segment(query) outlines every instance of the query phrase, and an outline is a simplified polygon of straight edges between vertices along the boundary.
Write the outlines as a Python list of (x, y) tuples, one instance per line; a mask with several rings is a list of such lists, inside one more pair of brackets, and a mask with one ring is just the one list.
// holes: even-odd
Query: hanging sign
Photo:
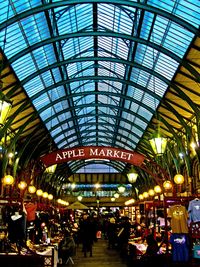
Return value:
[(109, 147), (102, 147), (92, 146), (90, 147), (74, 147), (76, 148), (58, 150), (56, 151), (43, 156), (40, 158), (46, 167), (50, 166), (54, 164), (57, 164), (69, 161), (77, 160), (94, 159), (101, 159), (114, 160), (126, 162), (136, 166), (140, 166), (143, 162), (145, 157), (142, 155), (138, 153), (131, 151), (117, 148)]

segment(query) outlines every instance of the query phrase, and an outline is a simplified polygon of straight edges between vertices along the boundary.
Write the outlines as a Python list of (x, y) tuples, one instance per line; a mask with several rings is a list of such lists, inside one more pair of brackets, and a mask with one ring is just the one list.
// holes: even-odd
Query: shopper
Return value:
[(83, 248), (84, 257), (87, 257), (87, 252), (91, 253), (90, 254), (90, 257), (92, 257), (92, 248), (94, 239), (94, 235), (92, 229), (92, 225), (89, 217), (88, 214), (83, 214), (82, 220), (80, 220), (80, 236)]
[(64, 229), (63, 234), (64, 235), (63, 239), (60, 243), (58, 249), (58, 256), (61, 261), (62, 264), (66, 264), (67, 260), (72, 256), (75, 255), (76, 246), (72, 235), (69, 231), (68, 229)]
[(110, 218), (107, 228), (107, 232), (108, 244), (108, 249), (115, 248), (117, 237), (117, 231), (115, 219), (113, 216), (112, 218)]
[(148, 257), (156, 256), (159, 250), (159, 247), (157, 242), (156, 239), (155, 239), (153, 234), (151, 234), (146, 237), (147, 247), (145, 255)]
[(131, 225), (128, 217), (123, 217), (121, 222), (119, 226), (118, 239), (118, 249), (119, 247), (121, 257), (124, 259), (127, 257), (128, 251), (128, 243), (130, 236)]

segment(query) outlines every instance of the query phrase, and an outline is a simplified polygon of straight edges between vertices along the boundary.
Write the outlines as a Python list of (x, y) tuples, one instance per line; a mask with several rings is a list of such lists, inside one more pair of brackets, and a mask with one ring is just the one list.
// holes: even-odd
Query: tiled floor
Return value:
[[(83, 253), (81, 250), (81, 244), (77, 249), (76, 256), (73, 257), (74, 263), (74, 267), (127, 267), (127, 266), (126, 262), (123, 262), (117, 250), (113, 249), (108, 249), (107, 246), (107, 241), (102, 239), (99, 239), (98, 241), (94, 243), (93, 248), (93, 255), (91, 258), (88, 253), (87, 257), (84, 257)], [(69, 265), (71, 264), (70, 262)]]

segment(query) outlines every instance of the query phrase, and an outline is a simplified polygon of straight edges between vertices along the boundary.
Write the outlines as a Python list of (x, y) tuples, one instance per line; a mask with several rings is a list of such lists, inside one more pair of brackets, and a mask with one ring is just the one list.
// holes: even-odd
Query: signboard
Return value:
[(94, 159), (100, 159), (115, 160), (129, 163), (136, 166), (140, 166), (143, 162), (145, 157), (142, 155), (138, 153), (131, 151), (117, 148), (109, 147), (103, 147), (91, 146), (89, 147), (74, 147), (76, 148), (58, 150), (56, 151), (43, 156), (40, 158), (46, 167), (50, 166), (54, 164), (57, 164), (69, 161), (77, 160)]

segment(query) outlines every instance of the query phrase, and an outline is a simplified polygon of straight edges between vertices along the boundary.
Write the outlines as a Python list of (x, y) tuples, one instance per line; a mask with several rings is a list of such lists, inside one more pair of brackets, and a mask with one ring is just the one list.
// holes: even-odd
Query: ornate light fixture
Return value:
[[(157, 132), (153, 134), (149, 141), (152, 148), (155, 154), (159, 156), (163, 154), (164, 154), (166, 148), (167, 142), (167, 138), (161, 136), (161, 134), (158, 126), (158, 128)], [(155, 96), (154, 95), (155, 113), (155, 117), (158, 123), (159, 123), (159, 120), (157, 112), (156, 97), (155, 79), (155, 76), (153, 72), (152, 76), (152, 80), (153, 92)], [(154, 47), (152, 52), (153, 54), (152, 65), (152, 69), (154, 72), (155, 68), (156, 60), (154, 56)], [(153, 32), (152, 35), (152, 42), (154, 42), (153, 37)]]
[(53, 164), (55, 165), (52, 165), (46, 168), (45, 171), (47, 173), (53, 174), (55, 172), (57, 165), (58, 164)]
[(119, 193), (116, 192), (114, 195), (115, 200), (117, 197), (118, 199), (120, 195), (119, 194)]
[[(52, 124), (53, 108), (53, 91), (52, 89), (49, 97), (49, 102), (51, 105), (51, 114), (50, 123), (50, 127), (49, 132), (51, 137)], [(46, 168), (45, 171), (45, 172), (50, 174), (54, 174), (57, 166), (57, 164), (53, 164), (55, 165), (52, 165)], [(53, 152), (52, 151), (52, 136), (50, 142), (49, 153)]]
[(78, 201), (82, 201), (82, 198), (84, 198), (80, 195), (77, 197)]
[(125, 187), (121, 185), (121, 186), (118, 187), (118, 190), (120, 193), (124, 193), (126, 188)]
[(7, 118), (12, 106), (11, 102), (6, 101), (4, 100), (0, 100), (0, 125), (3, 125), (5, 122)]
[(137, 179), (138, 175), (138, 174), (133, 166), (131, 166), (131, 168), (128, 174), (127, 173), (128, 181), (131, 183), (135, 183)]
[(167, 142), (167, 138), (163, 137), (158, 133), (155, 133), (149, 141), (153, 150), (155, 154), (159, 156), (163, 154), (164, 154), (166, 148)]

